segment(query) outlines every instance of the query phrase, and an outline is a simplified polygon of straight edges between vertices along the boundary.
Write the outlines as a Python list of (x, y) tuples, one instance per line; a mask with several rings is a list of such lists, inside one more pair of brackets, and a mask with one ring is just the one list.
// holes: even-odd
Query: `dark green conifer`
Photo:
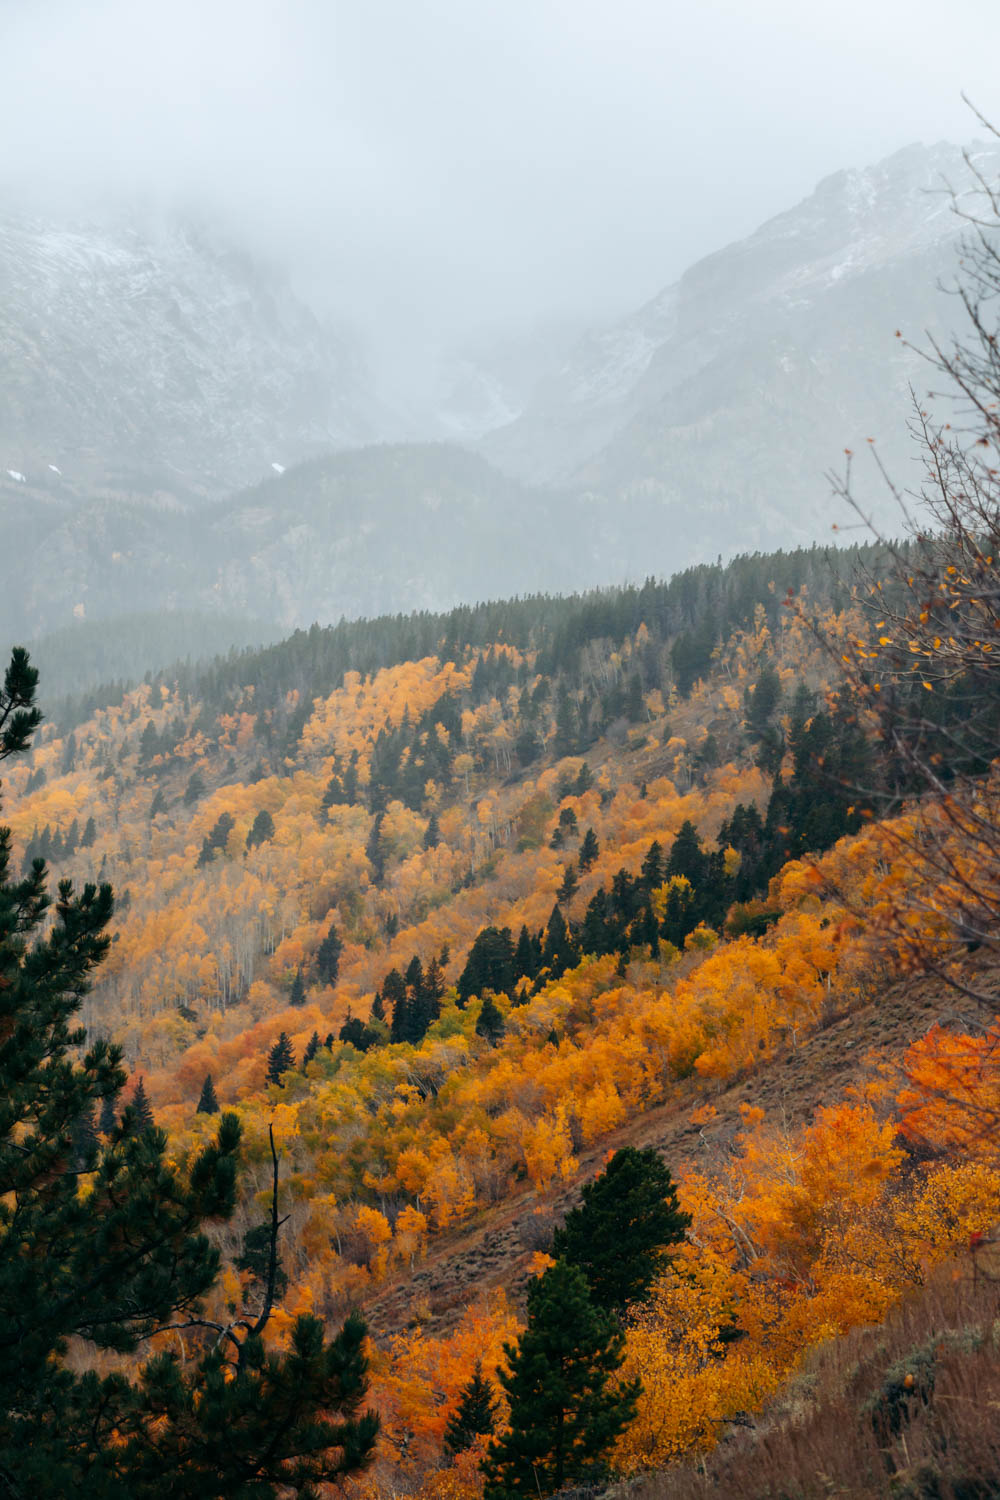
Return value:
[(130, 1103), (124, 1111), (122, 1122), (124, 1128), (131, 1120), (132, 1128), (144, 1132), (154, 1128), (155, 1122), (152, 1110), (144, 1084), (144, 1078), (140, 1076), (137, 1083)]
[[(361, 1052), (366, 1052), (379, 1043), (381, 1038), (378, 1032), (367, 1026), (357, 1017), (348, 1015), (341, 1027), (338, 1035), (340, 1041), (351, 1045)], [(332, 1048), (332, 1033), (329, 1041)]]
[(578, 953), (558, 903), (555, 903), (547, 926), (542, 954), (542, 965), (549, 969), (551, 978), (558, 978), (578, 961)]
[(596, 860), (599, 854), (599, 843), (593, 827), (588, 827), (580, 847), (579, 856), (579, 868), (581, 872), (587, 871)]
[(662, 847), (658, 841), (654, 840), (648, 850), (641, 867), (641, 878), (648, 891), (659, 887), (663, 882), (663, 858)]
[(477, 1035), (489, 1042), (490, 1046), (496, 1046), (503, 1037), (505, 1030), (505, 1024), (503, 1016), (496, 1004), (492, 994), (487, 992), (481, 1003), (480, 1013), (477, 1019), (475, 1029)]
[(205, 783), (200, 773), (196, 770), (192, 774), (187, 783), (183, 797), (185, 804), (191, 806), (205, 795)]
[(526, 1328), (518, 1344), (504, 1346), (510, 1373), (499, 1373), (510, 1407), (509, 1430), (492, 1442), (482, 1467), (485, 1478), (485, 1500), (550, 1496), (566, 1487), (599, 1481), (606, 1472), (606, 1453), (635, 1416), (640, 1383), (613, 1383), (625, 1353), (625, 1336), (615, 1317), (592, 1306), (582, 1271), (559, 1260), (528, 1287)]
[(117, 1117), (115, 1109), (115, 1094), (107, 1094), (102, 1098), (98, 1121), (98, 1131), (105, 1136), (109, 1136), (117, 1126)]
[(289, 996), (289, 1004), (297, 1008), (302, 1006), (306, 999), (306, 990), (300, 965), (296, 970)]
[(80, 848), (86, 848), (92, 847), (96, 840), (96, 825), (92, 815), (87, 821), (80, 842)]
[(621, 1312), (631, 1303), (642, 1300), (669, 1260), (670, 1247), (683, 1239), (691, 1217), (679, 1209), (676, 1187), (668, 1168), (654, 1149), (626, 1147), (616, 1151), (603, 1174), (583, 1187), (580, 1205), (572, 1209), (553, 1239), (553, 1254), (580, 1269), (587, 1279), (592, 1300), (598, 1307)]
[(461, 1390), (457, 1407), (449, 1418), (444, 1435), (445, 1449), (452, 1454), (457, 1454), (470, 1446), (477, 1436), (486, 1436), (494, 1433), (500, 1403), (493, 1383), (484, 1376), (482, 1362), (477, 1360), (471, 1380)]
[(294, 1067), (294, 1053), (290, 1039), (283, 1030), (269, 1052), (265, 1077), (267, 1083), (282, 1086), (283, 1075)]
[(268, 809), (260, 809), (256, 815), (246, 837), (246, 850), (251, 850), (274, 839), (275, 829), (273, 818)]
[(316, 970), (319, 983), (325, 985), (335, 985), (339, 974), (339, 964), (343, 948), (343, 944), (335, 925), (331, 922), (329, 929), (316, 951)]
[(594, 776), (585, 760), (580, 767), (573, 786), (574, 795), (582, 796), (594, 786)]
[(445, 979), (439, 959), (435, 956), (431, 958), (424, 976), (424, 992), (426, 1000), (429, 1020), (431, 1025), (441, 1017), (441, 1005), (444, 995), (446, 986)]
[(578, 887), (578, 878), (576, 868), (568, 862), (563, 868), (563, 878), (557, 896), (558, 901), (567, 902), (571, 900)]
[(423, 840), (423, 847), (428, 850), (437, 847), (441, 839), (439, 823), (436, 813), (432, 811), (429, 817)]
[(514, 970), (516, 979), (526, 978), (533, 979), (537, 971), (533, 945), (527, 927), (523, 924), (520, 931), (514, 957)]
[(464, 1007), (473, 994), (481, 995), (488, 989), (498, 993), (510, 993), (515, 983), (513, 942), (509, 928), (500, 929), (491, 926), (483, 929), (477, 934), (456, 987), (459, 1007)]
[(210, 1072), (205, 1078), (197, 1106), (196, 1113), (215, 1114), (219, 1112), (219, 1106), (214, 1085)]
[(304, 1071), (315, 1056), (320, 1046), (320, 1040), (317, 1032), (315, 1029), (308, 1042), (304, 1051), (302, 1065)]

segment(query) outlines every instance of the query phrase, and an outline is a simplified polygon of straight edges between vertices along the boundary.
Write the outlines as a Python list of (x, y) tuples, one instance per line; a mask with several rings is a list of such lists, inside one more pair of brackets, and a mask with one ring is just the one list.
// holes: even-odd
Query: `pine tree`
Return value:
[(632, 1302), (641, 1301), (669, 1259), (669, 1247), (683, 1240), (691, 1217), (679, 1209), (676, 1187), (668, 1168), (653, 1148), (624, 1147), (615, 1153), (603, 1174), (583, 1187), (581, 1204), (570, 1211), (565, 1222), (553, 1237), (553, 1254), (580, 1269), (587, 1279), (592, 1300), (597, 1307), (621, 1312)]
[(568, 862), (563, 868), (563, 878), (557, 896), (558, 901), (567, 902), (571, 900), (578, 887), (578, 880), (576, 868)]
[[(366, 1388), (365, 1324), (355, 1317), (327, 1344), (318, 1318), (296, 1318), (287, 1354), (265, 1350), (262, 1337), (271, 1307), (227, 1337), (222, 1324), (202, 1355), (183, 1363), (171, 1349), (137, 1365), (119, 1357), (141, 1354), (157, 1331), (195, 1315), (218, 1277), (219, 1254), (201, 1228), (205, 1221), (225, 1221), (233, 1213), (240, 1125), (235, 1114), (222, 1115), (216, 1137), (194, 1155), (185, 1177), (169, 1162), (164, 1132), (142, 1122), (138, 1098), (115, 1126), (111, 1104), (126, 1082), (120, 1049), (101, 1039), (89, 1046), (75, 1018), (106, 951), (113, 900), (110, 887), (60, 885), (52, 916), (42, 868), (34, 867), (23, 881), (13, 877), (11, 834), (0, 828), (0, 966), (6, 1021), (0, 1046), (0, 1420), (0, 1486), (8, 1495), (47, 1500), (82, 1494), (93, 1500), (274, 1493), (293, 1483), (301, 1491), (362, 1468), (372, 1453), (379, 1420), (360, 1411)], [(33, 703), (37, 676), (23, 650), (15, 650), (0, 691), (0, 760), (24, 750), (39, 717)], [(78, 1373), (64, 1361), (69, 1342), (87, 1341), (116, 1356), (113, 1374)], [(99, 1103), (103, 1142), (88, 1141), (86, 1194), (74, 1167), (74, 1133)], [(280, 1433), (266, 1413), (282, 1412)], [(273, 1223), (278, 1224), (276, 1157)]]
[(308, 1042), (304, 1051), (302, 1065), (304, 1071), (315, 1056), (319, 1049), (320, 1045), (320, 1040), (318, 1035), (318, 1031), (314, 1030)]
[(197, 1107), (196, 1113), (215, 1114), (219, 1112), (219, 1106), (211, 1074), (209, 1073), (205, 1078)]
[(588, 827), (579, 850), (579, 868), (581, 872), (587, 871), (596, 860), (599, 854), (599, 843), (593, 827)]
[(273, 817), (267, 809), (261, 809), (256, 815), (246, 837), (246, 849), (250, 851), (266, 842), (270, 842), (274, 838), (275, 828)]
[(542, 954), (543, 965), (549, 969), (551, 978), (560, 978), (564, 972), (578, 961), (578, 953), (558, 903), (553, 908), (547, 927)]
[(514, 957), (514, 965), (515, 979), (527, 978), (534, 979), (537, 970), (533, 945), (527, 927), (523, 924), (520, 931)]
[(585, 760), (580, 767), (573, 786), (574, 795), (582, 796), (594, 786), (594, 776)]
[(429, 817), (423, 840), (423, 846), (426, 851), (437, 847), (441, 839), (440, 829), (436, 813), (432, 811)]
[(663, 883), (663, 860), (662, 847), (658, 841), (654, 840), (644, 858), (641, 868), (641, 878), (648, 891), (655, 890)]
[(233, 829), (235, 820), (230, 813), (224, 812), (219, 817), (210, 833), (205, 836), (197, 862), (197, 867), (203, 867), (212, 861), (216, 851), (221, 851), (224, 855), (227, 845), (229, 836)]
[(457, 986), (458, 1005), (464, 1007), (473, 994), (482, 995), (488, 988), (497, 993), (510, 993), (515, 981), (514, 966), (514, 948), (509, 928), (499, 929), (493, 926), (482, 929), (476, 936)]
[(394, 967), (384, 978), (382, 988), (383, 1005), (387, 1002), (391, 1007), (391, 1019), (390, 1040), (395, 1043), (406, 1041), (409, 1027), (409, 999), (404, 979)]
[(144, 1084), (144, 1078), (140, 1076), (135, 1088), (130, 1105), (126, 1107), (123, 1119), (124, 1126), (130, 1110), (134, 1116), (135, 1128), (142, 1131), (147, 1131), (155, 1127), (155, 1122)]
[(80, 848), (86, 848), (92, 847), (95, 842), (97, 837), (95, 820), (91, 815), (87, 821), (80, 842)]
[(289, 1005), (296, 1008), (303, 1006), (306, 999), (306, 993), (301, 966), (296, 969), (289, 996)]
[(435, 956), (431, 958), (424, 976), (424, 991), (429, 1019), (431, 1025), (441, 1017), (441, 1004), (446, 988), (444, 976), (439, 959)]
[(503, 1016), (496, 1004), (492, 995), (488, 991), (481, 1002), (480, 1014), (477, 1019), (475, 1029), (477, 1035), (489, 1042), (491, 1046), (496, 1046), (503, 1037), (505, 1030), (505, 1024)]
[(200, 772), (194, 771), (188, 781), (183, 797), (184, 803), (190, 807), (205, 795), (205, 784)]
[(317, 977), (321, 985), (335, 985), (339, 974), (339, 964), (342, 952), (343, 944), (335, 926), (331, 921), (329, 929), (316, 951), (316, 967)]
[(615, 1317), (592, 1306), (583, 1273), (560, 1260), (528, 1285), (526, 1327), (518, 1344), (504, 1346), (510, 1373), (499, 1374), (510, 1404), (509, 1430), (491, 1444), (482, 1466), (485, 1479), (485, 1500), (507, 1500), (514, 1496), (547, 1497), (570, 1485), (599, 1481), (605, 1472), (605, 1455), (636, 1413), (640, 1383), (611, 1384), (624, 1358), (625, 1336)]
[(98, 1121), (98, 1131), (105, 1136), (110, 1136), (117, 1126), (117, 1118), (115, 1108), (115, 1102), (116, 1094), (107, 1094), (102, 1098)]
[(444, 1447), (452, 1454), (456, 1454), (468, 1448), (477, 1436), (491, 1435), (495, 1430), (500, 1402), (492, 1382), (484, 1376), (482, 1362), (477, 1360), (471, 1380), (461, 1390), (457, 1407), (448, 1420), (444, 1435)]
[(707, 871), (707, 857), (703, 851), (696, 829), (690, 820), (685, 820), (677, 834), (666, 865), (666, 876), (679, 875), (685, 877), (696, 889), (704, 881)]
[(381, 992), (377, 990), (374, 995), (370, 1013), (370, 1021), (378, 1023), (385, 1023), (386, 1017), (383, 999)]
[[(360, 1018), (349, 1014), (339, 1031), (338, 1036), (340, 1041), (349, 1044), (360, 1052), (366, 1052), (379, 1043), (382, 1039), (379, 1033), (363, 1023)], [(332, 1033), (328, 1040), (331, 1049), (333, 1040)]]
[(282, 1086), (283, 1074), (294, 1067), (294, 1054), (290, 1039), (283, 1030), (277, 1040), (268, 1053), (267, 1065), (265, 1077), (267, 1083)]

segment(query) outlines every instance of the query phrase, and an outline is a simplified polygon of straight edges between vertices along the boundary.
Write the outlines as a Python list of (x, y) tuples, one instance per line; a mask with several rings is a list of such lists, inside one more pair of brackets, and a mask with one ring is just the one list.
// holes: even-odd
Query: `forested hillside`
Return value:
[[(338, 1323), (360, 1304), (374, 1333), (372, 1396), (384, 1428), (365, 1491), (478, 1495), (487, 1434), (517, 1408), (517, 1389), (495, 1384), (525, 1320), (525, 1278), (550, 1264), (565, 1214), (614, 1148), (671, 1141), (683, 1243), (626, 1318), (622, 1378), (642, 1381), (610, 1447), (612, 1468), (628, 1475), (713, 1444), (776, 1393), (810, 1347), (882, 1315), (1000, 1214), (1000, 1194), (947, 1103), (934, 1104), (933, 1079), (970, 1068), (969, 1041), (935, 1030), (910, 1053), (906, 1076), (855, 1064), (841, 1087), (807, 1087), (796, 1112), (764, 1108), (732, 1086), (767, 1077), (843, 1017), (862, 1012), (913, 960), (896, 918), (913, 876), (884, 800), (912, 785), (912, 767), (877, 743), (878, 711), (843, 671), (872, 634), (850, 582), (860, 569), (885, 578), (884, 609), (906, 608), (898, 554), (873, 548), (828, 558), (815, 551), (755, 557), (576, 599), (531, 598), (299, 633), (282, 644), (147, 682), (126, 694), (99, 693), (39, 731), (32, 756), (9, 770), (5, 807), (18, 859), (44, 859), (57, 878), (111, 880), (117, 896), (111, 948), (81, 1013), (89, 1038), (121, 1042), (131, 1077), (115, 1108), (138, 1100), (167, 1132), (172, 1161), (189, 1163), (215, 1132), (219, 1107), (239, 1113), (247, 1162), (235, 1216), (217, 1234), (227, 1267), (209, 1305), (217, 1318), (260, 1295), (271, 1173), (269, 1126), (281, 1153), (280, 1297), (267, 1332), (279, 1348), (302, 1313)], [(454, 1426), (477, 1378), (491, 1416), (456, 1445)], [(877, 1064), (917, 1041), (902, 1028)], [(875, 947), (858, 912), (884, 917)], [(963, 711), (943, 693), (942, 727)]]

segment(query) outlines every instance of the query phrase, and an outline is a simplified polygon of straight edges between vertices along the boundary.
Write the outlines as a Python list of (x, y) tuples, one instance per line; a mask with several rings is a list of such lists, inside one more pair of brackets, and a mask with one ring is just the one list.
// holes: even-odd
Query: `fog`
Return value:
[(1000, 9), (986, 0), (954, 0), (946, 14), (899, 0), (805, 7), (797, 0), (706, 0), (683, 6), (656, 0), (353, 0), (19, 0), (3, 0), (0, 10), (2, 185), (7, 198), (88, 204), (95, 197), (195, 210), (293, 270), (302, 289), (390, 346), (430, 337), (459, 341), (487, 330), (518, 330), (551, 315), (593, 321), (639, 304), (693, 261), (804, 196), (825, 173), (877, 159), (912, 140), (967, 139), (978, 129), (959, 95), (964, 89), (988, 114), (995, 101), (995, 59), (1000, 51)]

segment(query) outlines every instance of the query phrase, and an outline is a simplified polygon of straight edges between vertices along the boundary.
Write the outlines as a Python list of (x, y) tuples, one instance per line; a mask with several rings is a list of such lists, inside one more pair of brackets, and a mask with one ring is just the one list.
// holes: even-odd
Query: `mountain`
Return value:
[(191, 225), (137, 216), (60, 222), (6, 210), (0, 221), (0, 483), (10, 498), (31, 496), (45, 509), (84, 491), (157, 496), (219, 496), (311, 455), (368, 441), (382, 433), (384, 424), (354, 337), (313, 315), (278, 273)]
[(534, 490), (498, 472), (476, 454), (443, 443), (375, 446), (305, 462), (215, 505), (158, 507), (118, 497), (99, 497), (55, 513), (0, 503), (0, 628), (16, 638), (59, 630), (76, 619), (105, 620), (132, 612), (192, 610), (294, 626), (397, 611), (449, 607), (466, 600), (597, 583), (603, 578), (602, 562), (590, 549), (590, 530), (567, 493)]
[[(829, 538), (831, 520), (846, 518), (832, 507), (824, 474), (842, 462), (844, 448), (862, 448), (870, 436), (903, 483), (912, 483), (914, 471), (905, 431), (909, 384), (926, 389), (926, 367), (895, 335), (898, 328), (920, 345), (927, 330), (946, 335), (962, 313), (937, 287), (954, 282), (961, 228), (943, 184), (968, 185), (969, 172), (956, 146), (908, 147), (869, 169), (840, 172), (822, 181), (810, 197), (739, 241), (704, 259), (634, 315), (585, 339), (519, 418), (483, 440), (482, 449), (497, 465), (525, 479), (601, 495), (608, 510), (601, 544), (611, 574), (633, 572), (660, 540), (671, 538), (672, 565), (732, 550)], [(972, 147), (976, 165), (988, 179), (1000, 175), (1000, 147)]]

